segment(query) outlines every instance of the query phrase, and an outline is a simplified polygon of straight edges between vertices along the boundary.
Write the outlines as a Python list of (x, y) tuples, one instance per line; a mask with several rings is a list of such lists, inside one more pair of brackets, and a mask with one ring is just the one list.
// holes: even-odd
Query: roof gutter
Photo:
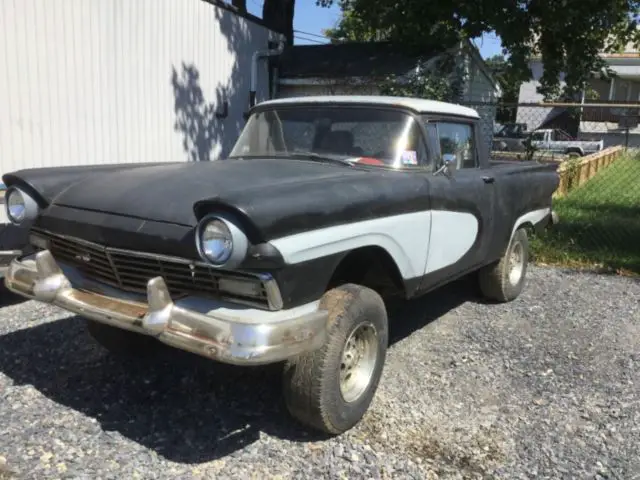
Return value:
[(255, 105), (256, 101), (258, 66), (259, 60), (265, 58), (282, 54), (285, 46), (285, 40), (281, 37), (277, 48), (254, 52), (252, 57), (251, 74), (251, 87), (249, 99), (249, 108), (251, 108)]

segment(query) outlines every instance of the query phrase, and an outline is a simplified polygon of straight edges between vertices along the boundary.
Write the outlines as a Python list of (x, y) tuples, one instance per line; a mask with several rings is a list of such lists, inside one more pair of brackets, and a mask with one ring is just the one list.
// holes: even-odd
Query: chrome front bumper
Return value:
[(5, 276), (5, 284), (8, 289), (25, 297), (49, 303), (90, 319), (124, 329), (156, 337), (160, 342), (225, 363), (240, 365), (257, 365), (278, 362), (322, 346), (326, 338), (328, 315), (326, 311), (319, 310), (316, 303), (287, 310), (269, 311), (254, 309), (233, 304), (191, 297), (173, 301), (162, 277), (152, 278), (147, 285), (146, 301), (134, 301), (123, 295), (97, 293), (73, 287), (68, 278), (47, 249), (30, 257), (13, 260)]

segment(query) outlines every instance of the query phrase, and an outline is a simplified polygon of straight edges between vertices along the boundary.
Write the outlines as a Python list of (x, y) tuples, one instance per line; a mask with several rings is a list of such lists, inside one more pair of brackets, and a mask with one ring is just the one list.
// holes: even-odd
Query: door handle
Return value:
[(491, 176), (483, 176), (482, 179), (484, 182), (485, 183), (490, 184), (495, 182), (495, 178)]

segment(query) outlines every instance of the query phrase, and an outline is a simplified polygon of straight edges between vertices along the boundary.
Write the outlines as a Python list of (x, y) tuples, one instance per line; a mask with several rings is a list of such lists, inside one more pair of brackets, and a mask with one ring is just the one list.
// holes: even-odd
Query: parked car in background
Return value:
[(597, 141), (588, 141), (578, 140), (574, 138), (566, 132), (560, 129), (541, 129), (531, 133), (531, 144), (539, 151), (558, 153), (565, 154), (571, 156), (582, 156), (602, 150), (604, 144), (603, 140)]
[(492, 149), (499, 151), (513, 151), (522, 147), (522, 141), (527, 138), (528, 132), (528, 128), (526, 123), (517, 123), (514, 122), (501, 125), (497, 132), (494, 134), (493, 145)]
[(290, 413), (305, 424), (333, 435), (346, 431), (359, 422), (375, 395), (385, 362), (390, 328), (384, 299), (394, 296), (414, 298), (465, 275), (473, 274), (486, 298), (503, 303), (516, 299), (524, 289), (529, 255), (529, 231), (546, 227), (552, 219), (552, 194), (560, 183), (555, 166), (531, 162), (491, 163), (482, 143), (480, 119), (476, 111), (459, 105), (409, 98), (363, 96), (330, 96), (272, 100), (253, 107), (247, 123), (228, 159), (211, 162), (113, 165), (23, 170), (6, 174), (8, 214), (13, 222), (30, 232), (30, 243), (37, 252), (13, 261), (4, 282), (9, 289), (21, 295), (58, 306), (85, 317), (92, 337), (113, 353), (131, 355), (153, 354), (158, 341), (218, 361), (242, 366), (283, 362), (283, 394)]
[(528, 144), (536, 151), (563, 154), (573, 156), (582, 156), (602, 150), (604, 145), (603, 140), (597, 141), (585, 141), (576, 139), (562, 129), (538, 129), (530, 133), (526, 133), (526, 125), (522, 124), (525, 128), (517, 127), (514, 123), (511, 128), (503, 128), (498, 135), (494, 136), (493, 147), (493, 151), (510, 152), (525, 152), (528, 148)]

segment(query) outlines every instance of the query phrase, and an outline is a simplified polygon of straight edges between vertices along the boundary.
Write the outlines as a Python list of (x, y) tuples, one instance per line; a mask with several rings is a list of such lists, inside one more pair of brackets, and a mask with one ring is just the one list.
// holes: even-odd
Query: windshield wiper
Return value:
[(333, 156), (323, 155), (311, 152), (299, 152), (295, 151), (293, 152), (283, 152), (257, 155), (239, 155), (226, 157), (229, 159), (240, 159), (244, 160), (266, 158), (264, 157), (278, 158), (285, 157), (329, 163), (335, 163), (351, 167), (355, 164), (345, 159)]
[(352, 167), (355, 165), (353, 163), (345, 159), (337, 157), (317, 154), (312, 152), (295, 152), (290, 152), (279, 154), (279, 156), (287, 156), (295, 158), (304, 159), (315, 161), (323, 162), (336, 163)]

